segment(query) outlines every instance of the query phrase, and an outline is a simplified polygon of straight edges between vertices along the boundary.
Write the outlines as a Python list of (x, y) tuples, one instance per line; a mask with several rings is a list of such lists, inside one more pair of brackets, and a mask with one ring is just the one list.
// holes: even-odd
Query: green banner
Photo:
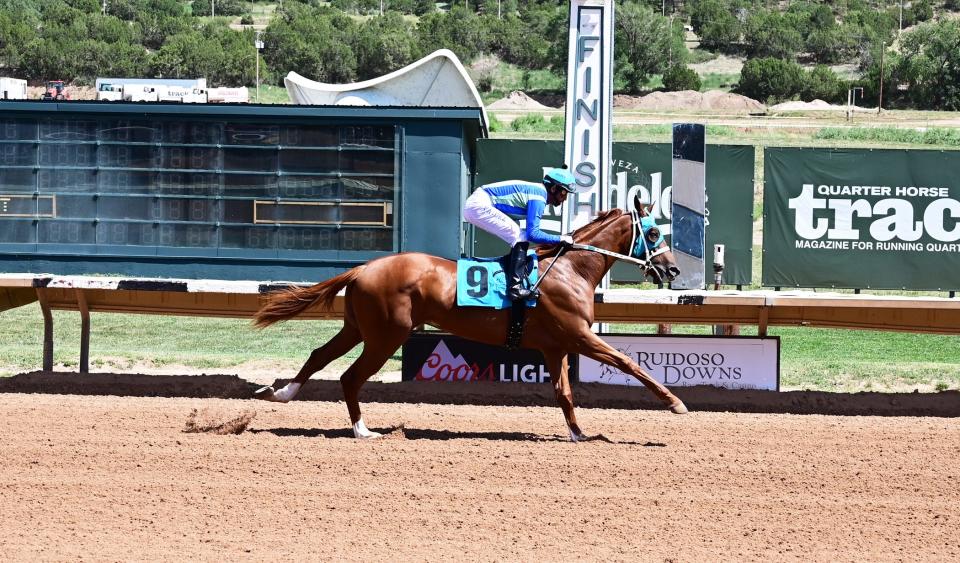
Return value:
[[(729, 285), (747, 285), (751, 283), (752, 267), (752, 230), (754, 151), (752, 146), (724, 145), (708, 145), (706, 157), (706, 184), (707, 190), (706, 217), (707, 279), (712, 287), (712, 250), (714, 244), (725, 244), (725, 267), (723, 283)], [(611, 205), (623, 208), (631, 203), (635, 193), (643, 202), (652, 205), (652, 212), (665, 235), (670, 233), (672, 149), (669, 143), (632, 143), (620, 142), (613, 145)], [(563, 159), (563, 142), (559, 141), (486, 139), (478, 141), (477, 172), (473, 186), (511, 179), (540, 181), (543, 167), (557, 166)], [(475, 256), (491, 256), (506, 253), (506, 245), (487, 233), (477, 231), (472, 251)], [(634, 266), (621, 263), (614, 267), (610, 278), (616, 282), (640, 282), (640, 271)], [(559, 208), (548, 207), (543, 226), (546, 231), (560, 233)]]
[(765, 165), (763, 267), (763, 284), (769, 286), (860, 288), (924, 290), (955, 290), (960, 287), (960, 184), (960, 151), (768, 148), (764, 153)]

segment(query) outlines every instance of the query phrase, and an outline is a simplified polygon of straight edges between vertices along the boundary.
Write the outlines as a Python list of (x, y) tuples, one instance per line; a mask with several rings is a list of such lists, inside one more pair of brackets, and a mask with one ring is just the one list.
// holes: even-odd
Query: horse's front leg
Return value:
[(579, 341), (579, 352), (597, 361), (614, 367), (625, 373), (630, 374), (641, 382), (660, 399), (664, 402), (671, 411), (677, 414), (686, 414), (688, 410), (683, 402), (627, 356), (609, 345), (588, 329), (581, 333)]
[(571, 441), (576, 442), (586, 439), (577, 422), (574, 407), (573, 395), (568, 376), (568, 357), (564, 351), (543, 352), (554, 389), (556, 399), (564, 415), (568, 429)]

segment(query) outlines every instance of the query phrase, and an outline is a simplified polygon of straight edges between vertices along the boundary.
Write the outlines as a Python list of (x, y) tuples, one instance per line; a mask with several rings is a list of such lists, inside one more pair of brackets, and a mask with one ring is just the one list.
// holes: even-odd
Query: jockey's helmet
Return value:
[(549, 170), (544, 174), (543, 182), (546, 187), (557, 186), (570, 193), (574, 193), (575, 189), (574, 185), (576, 180), (573, 174), (568, 170), (564, 168), (554, 168)]

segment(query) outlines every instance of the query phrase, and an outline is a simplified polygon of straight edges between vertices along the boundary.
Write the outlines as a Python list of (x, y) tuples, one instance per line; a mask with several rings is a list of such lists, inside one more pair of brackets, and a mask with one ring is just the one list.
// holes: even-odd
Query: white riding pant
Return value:
[(472, 195), (466, 200), (463, 213), (464, 219), (468, 222), (496, 236), (507, 243), (511, 248), (518, 242), (526, 240), (526, 234), (514, 220), (504, 213), (494, 207), (489, 193), (482, 188), (474, 191)]

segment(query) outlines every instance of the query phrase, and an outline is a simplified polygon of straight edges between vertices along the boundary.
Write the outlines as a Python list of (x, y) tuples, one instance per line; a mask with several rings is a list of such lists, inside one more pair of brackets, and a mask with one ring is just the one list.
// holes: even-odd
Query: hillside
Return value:
[[(100, 76), (189, 78), (203, 76), (211, 86), (254, 86), (257, 80), (254, 38), (259, 31), (263, 42), (259, 79), (264, 84), (279, 85), (290, 69), (322, 82), (345, 83), (381, 76), (443, 46), (452, 50), (467, 64), (486, 59), (500, 61), (499, 66), (476, 70), (473, 77), (489, 103), (515, 90), (544, 94), (563, 89), (566, 45), (567, 3), (556, 0), (484, 0), (446, 5), (416, 0), (357, 0), (262, 2), (215, 0), (212, 15), (207, 1), (163, 0), (64, 1), (0, 0), (0, 74), (28, 79), (34, 86), (54, 77), (84, 87)], [(903, 7), (875, 5), (860, 1), (826, 4), (805, 1), (771, 4), (754, 0), (696, 0), (655, 9), (634, 0), (617, 2), (615, 85), (617, 93), (635, 95), (657, 90), (734, 91), (768, 104), (789, 100), (844, 102), (850, 88), (859, 88), (865, 103), (875, 105), (882, 94), (885, 106), (924, 109), (960, 109), (960, 55), (952, 40), (958, 33), (956, 0), (934, 5), (928, 0), (918, 0)]]

